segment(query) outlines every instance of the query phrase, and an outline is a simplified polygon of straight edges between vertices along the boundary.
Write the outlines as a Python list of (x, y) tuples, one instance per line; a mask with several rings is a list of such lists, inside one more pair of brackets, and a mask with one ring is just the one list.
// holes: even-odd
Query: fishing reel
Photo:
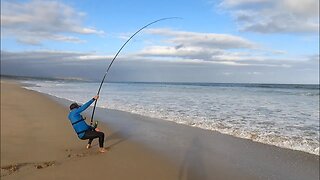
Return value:
[(98, 121), (95, 121), (94, 124), (94, 126), (92, 127), (97, 128), (98, 126)]

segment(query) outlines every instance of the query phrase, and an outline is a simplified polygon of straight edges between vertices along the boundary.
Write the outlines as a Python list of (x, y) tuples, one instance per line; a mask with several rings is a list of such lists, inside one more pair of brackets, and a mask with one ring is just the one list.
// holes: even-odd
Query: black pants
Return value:
[(103, 132), (99, 132), (92, 130), (88, 130), (88, 132), (87, 130), (82, 138), (81, 138), (82, 140), (89, 139), (88, 144), (91, 144), (93, 140), (93, 139), (98, 138), (99, 138), (99, 145), (101, 149), (103, 147), (104, 139), (104, 134)]

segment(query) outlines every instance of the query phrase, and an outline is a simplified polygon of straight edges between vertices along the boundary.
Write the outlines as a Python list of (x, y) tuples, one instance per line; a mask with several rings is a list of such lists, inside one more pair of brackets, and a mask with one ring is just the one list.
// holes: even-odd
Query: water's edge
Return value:
[[(235, 138), (244, 139), (255, 142), (273, 146), (285, 149), (302, 152), (309, 154), (310, 154), (319, 156), (320, 155), (314, 152), (304, 151), (305, 150), (290, 148), (285, 146), (277, 145), (270, 143), (269, 143), (262, 141), (257, 140), (253, 138), (247, 138), (230, 134), (226, 132), (220, 131), (218, 129), (216, 130), (200, 127), (192, 125), (186, 124), (182, 122), (172, 121), (155, 117), (150, 117), (145, 115), (132, 112), (125, 111), (117, 109), (113, 109), (102, 107), (99, 106), (98, 108), (111, 110), (117, 112), (131, 114), (137, 116), (146, 117), (143, 119), (151, 119), (149, 118), (155, 119), (159, 121), (166, 121), (168, 122), (177, 124), (177, 125), (195, 128), (211, 132), (215, 132), (234, 137)], [(30, 88), (29, 88), (27, 84), (22, 84), (22, 87), (28, 90), (34, 91), (42, 94), (48, 97), (62, 105), (68, 108), (68, 103), (73, 102), (73, 100), (60, 97), (55, 95), (42, 92), (34, 90)]]

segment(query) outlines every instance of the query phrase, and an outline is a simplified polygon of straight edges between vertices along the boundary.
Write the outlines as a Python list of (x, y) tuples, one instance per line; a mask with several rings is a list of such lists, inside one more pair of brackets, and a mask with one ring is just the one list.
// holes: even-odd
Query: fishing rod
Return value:
[[(154, 21), (144, 26), (135, 32), (121, 47), (115, 55), (112, 60), (107, 69), (107, 70), (104, 75), (101, 82), (98, 90), (97, 95), (99, 95), (103, 84), (111, 67), (113, 63), (117, 57), (118, 55), (124, 47), (134, 36), (147, 27), (151, 25), (160, 21), (162, 21), (172, 19), (182, 19), (178, 17), (168, 17), (166, 18), (162, 18)], [(91, 117), (90, 125), (92, 125), (95, 111), (97, 102), (99, 100), (96, 100), (94, 104), (94, 105)]]

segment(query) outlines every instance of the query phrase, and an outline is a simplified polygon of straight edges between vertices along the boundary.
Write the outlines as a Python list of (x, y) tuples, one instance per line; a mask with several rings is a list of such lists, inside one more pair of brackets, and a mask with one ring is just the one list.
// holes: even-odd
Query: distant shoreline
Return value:
[[(242, 87), (263, 87), (267, 88), (274, 85), (278, 86), (281, 88), (282, 85), (283, 87), (290, 86), (309, 86), (318, 89), (320, 88), (320, 84), (299, 84), (283, 83), (285, 84), (277, 83), (232, 83), (212, 82), (154, 82), (134, 81), (107, 81), (104, 83), (122, 83), (143, 84), (158, 84), (179, 85), (204, 85), (202, 86), (212, 85), (224, 87), (229, 87), (233, 85), (236, 85)], [(60, 81), (81, 82), (95, 83), (99, 83), (102, 81), (98, 80), (89, 80), (78, 78), (65, 78), (45, 77), (25, 76), (5, 75), (0, 75), (1, 80), (2, 79), (23, 80), (43, 80)]]

